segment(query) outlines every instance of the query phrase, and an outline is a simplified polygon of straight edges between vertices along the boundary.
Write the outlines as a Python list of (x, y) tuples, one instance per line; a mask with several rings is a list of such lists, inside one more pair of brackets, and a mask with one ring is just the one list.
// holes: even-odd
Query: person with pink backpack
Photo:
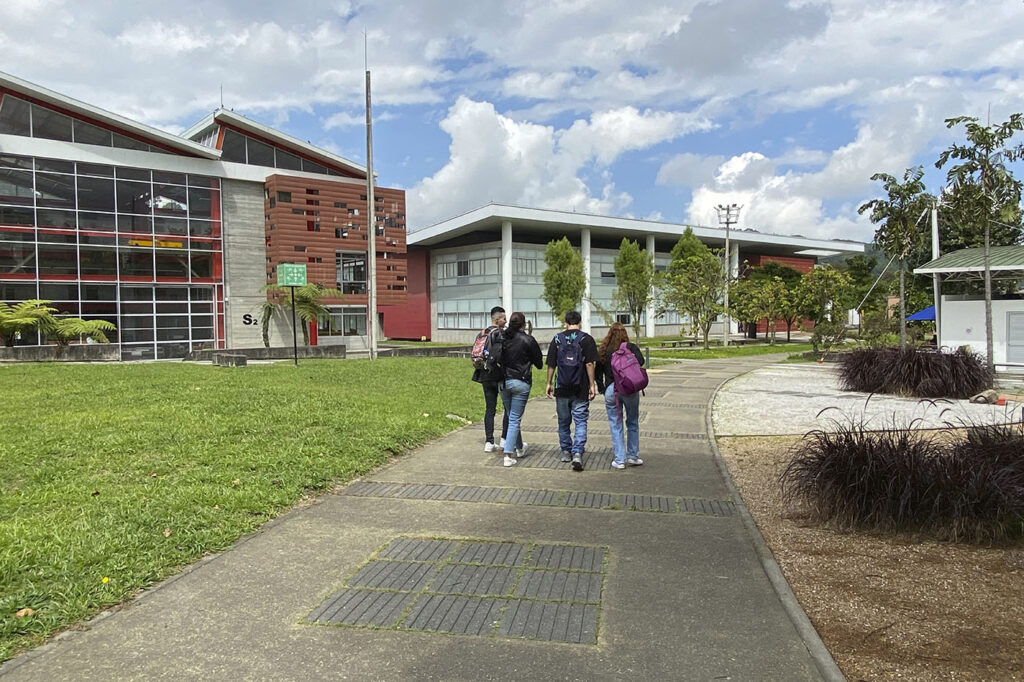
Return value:
[(622, 323), (614, 322), (599, 347), (595, 376), (598, 388), (603, 394), (611, 432), (614, 457), (611, 467), (622, 470), (628, 466), (641, 466), (644, 462), (639, 456), (639, 404), (641, 392), (648, 384), (647, 372), (643, 367), (644, 357), (639, 347), (629, 341), (628, 333)]

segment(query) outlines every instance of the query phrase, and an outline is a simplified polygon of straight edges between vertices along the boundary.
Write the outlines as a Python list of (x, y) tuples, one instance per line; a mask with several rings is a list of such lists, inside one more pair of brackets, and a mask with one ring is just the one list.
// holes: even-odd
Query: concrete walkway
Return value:
[(528, 455), (516, 467), (502, 468), (500, 454), (484, 454), (480, 425), (469, 426), (421, 448), (379, 472), (278, 519), (224, 553), (200, 563), (119, 610), (3, 666), (3, 680), (206, 679), (540, 680), (649, 679), (812, 680), (830, 668), (814, 635), (799, 635), (799, 613), (767, 576), (764, 549), (719, 469), (707, 430), (707, 404), (723, 380), (768, 362), (764, 357), (724, 361), (688, 362), (656, 369), (641, 408), (641, 453), (646, 465), (621, 471), (610, 469), (610, 440), (602, 402), (592, 403), (586, 470), (577, 474), (559, 462), (553, 400), (533, 399), (524, 416)]

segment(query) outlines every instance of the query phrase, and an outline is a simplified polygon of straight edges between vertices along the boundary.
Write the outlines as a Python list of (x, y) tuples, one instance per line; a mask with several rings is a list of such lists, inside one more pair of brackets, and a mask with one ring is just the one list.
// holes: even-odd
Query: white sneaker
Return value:
[(503, 436), (501, 439), (500, 437), (499, 447), (503, 449), (505, 445), (506, 440)]
[(517, 464), (517, 459), (511, 456), (505, 455), (503, 461), (503, 467), (510, 467)]
[(486, 442), (484, 446), (484, 452), (492, 452), (494, 451), (496, 446), (493, 442)]
[(515, 449), (515, 455), (518, 459), (526, 456), (526, 449), (528, 444), (524, 442), (521, 448)]

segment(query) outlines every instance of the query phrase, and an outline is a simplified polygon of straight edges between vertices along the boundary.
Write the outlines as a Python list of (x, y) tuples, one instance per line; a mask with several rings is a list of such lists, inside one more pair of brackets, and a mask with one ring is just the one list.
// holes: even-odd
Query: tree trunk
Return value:
[(901, 258), (899, 262), (900, 320), (900, 345), (901, 349), (905, 349), (907, 344), (906, 321), (905, 280), (905, 261)]
[(985, 319), (986, 341), (986, 363), (990, 374), (994, 373), (994, 353), (992, 317), (992, 289), (990, 259), (990, 228), (989, 221), (986, 216), (984, 240), (984, 274), (985, 296)]

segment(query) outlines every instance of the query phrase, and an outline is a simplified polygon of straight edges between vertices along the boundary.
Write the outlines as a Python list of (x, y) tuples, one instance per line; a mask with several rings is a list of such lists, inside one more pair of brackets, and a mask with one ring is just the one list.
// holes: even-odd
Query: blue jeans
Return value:
[[(483, 382), (482, 385), (485, 398), (485, 414), (484, 418), (485, 436), (485, 442), (494, 443), (494, 422), (496, 411), (496, 405), (500, 390), (500, 382)], [(501, 437), (506, 438), (508, 427), (508, 411), (503, 412), (503, 420)], [(520, 435), (516, 447), (522, 448), (522, 440)]]
[[(580, 455), (584, 454), (587, 438), (587, 422), (589, 418), (589, 403), (587, 399), (555, 397), (560, 446), (562, 451)], [(574, 421), (575, 425), (574, 432), (570, 436), (570, 428)]]
[[(623, 463), (627, 459), (637, 459), (639, 454), (639, 392), (628, 396), (619, 396), (617, 405), (614, 384), (609, 384), (604, 395), (605, 405), (610, 426), (615, 463)], [(625, 414), (625, 439), (623, 431), (623, 410)]]
[(517, 379), (506, 379), (500, 391), (505, 411), (508, 415), (508, 427), (504, 450), (505, 455), (511, 455), (514, 451), (517, 443), (522, 444), (520, 432), (522, 418), (531, 390), (531, 384)]

